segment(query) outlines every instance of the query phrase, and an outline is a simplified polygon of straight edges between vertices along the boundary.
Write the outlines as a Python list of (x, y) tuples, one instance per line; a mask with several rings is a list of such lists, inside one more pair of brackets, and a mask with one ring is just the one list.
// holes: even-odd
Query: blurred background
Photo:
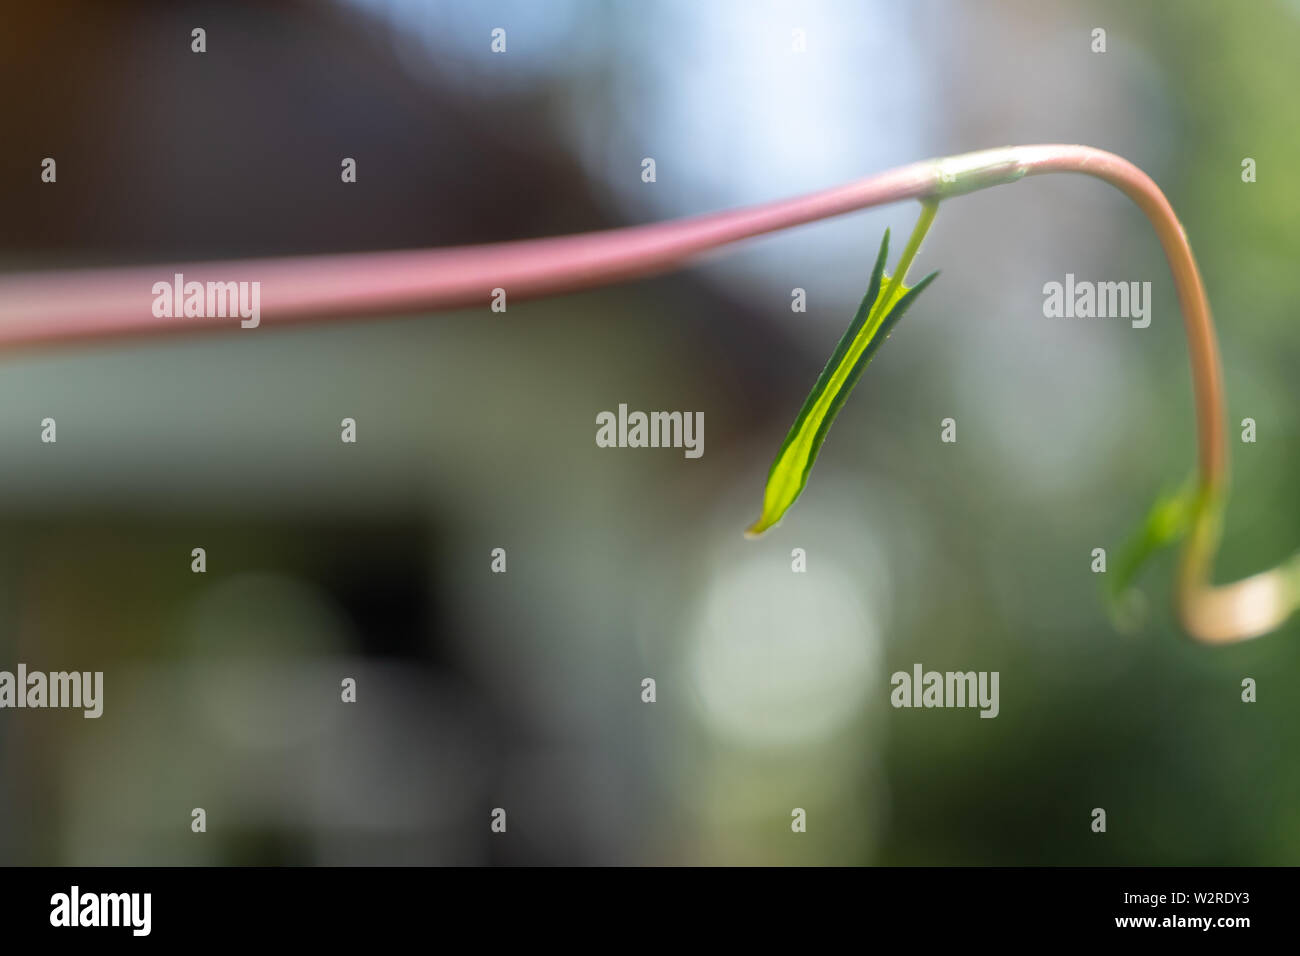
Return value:
[[(1300, 625), (1236, 648), (1191, 646), (1170, 620), (1171, 553), (1146, 571), (1150, 618), (1139, 633), (1119, 634), (1108, 620), (1090, 550), (1117, 551), (1156, 495), (1191, 472), (1194, 428), (1186, 353), (1172, 284), (1153, 232), (1134, 206), (1099, 181), (1056, 175), (945, 203), (914, 271), (943, 270), (872, 365), (833, 430), (803, 498), (772, 534), (743, 541), (779, 443), (858, 302), (883, 229), (907, 234), (917, 208), (896, 205), (751, 241), (667, 277), (486, 311), (17, 351), (0, 358), (0, 670), (104, 670), (104, 717), (69, 711), (0, 710), (0, 863), (36, 864), (1297, 864), (1300, 847)], [(1297, 289), (1300, 2), (1075, 2), (611, 3), (525, 0), (115, 4), (86, 0), (12, 9), (0, 38), (0, 267), (4, 272), (479, 243), (641, 223), (794, 195), (923, 158), (1012, 143), (1081, 142), (1125, 155), (1161, 184), (1188, 230), (1217, 313), (1229, 399), (1234, 484), (1218, 575), (1226, 581), (1273, 565), (1300, 545)], [(889, 708), (890, 672), (925, 669), (1000, 671), (1000, 714)], [(1153, 324), (1043, 318), (1042, 286), (1064, 278), (1152, 282)], [(618, 408), (704, 411), (706, 453), (595, 447), (595, 415)], [(357, 184), (339, 183), (342, 157), (358, 159)], [(358, 444), (339, 442), (341, 418), (357, 419)], [(58, 159), (57, 185), (39, 182), (43, 157)], [(1236, 441), (1245, 416), (1258, 422), (1257, 444)], [(957, 419), (958, 444), (939, 443), (944, 417)], [(491, 549), (506, 548), (508, 573), (490, 573)], [(1107, 809), (1108, 833), (1090, 832), (1092, 808)], [(45, 416), (58, 420), (57, 444), (39, 441)], [(1258, 703), (1241, 703), (1242, 678), (1258, 681)], [(190, 572), (192, 548), (207, 549), (207, 573)], [(357, 679), (357, 703), (340, 702), (342, 678)], [(508, 811), (508, 833), (489, 832), (495, 807)], [(207, 53), (190, 53), (192, 28), (206, 29)], [(190, 832), (192, 808), (207, 810), (207, 833)], [(794, 807), (808, 811), (807, 833), (790, 832)], [(1258, 182), (1241, 182), (1242, 158), (1257, 160)], [(807, 551), (807, 573), (791, 573), (791, 549)], [(806, 289), (808, 312), (791, 312), (793, 288)], [(641, 181), (642, 158), (656, 159), (657, 182)]]

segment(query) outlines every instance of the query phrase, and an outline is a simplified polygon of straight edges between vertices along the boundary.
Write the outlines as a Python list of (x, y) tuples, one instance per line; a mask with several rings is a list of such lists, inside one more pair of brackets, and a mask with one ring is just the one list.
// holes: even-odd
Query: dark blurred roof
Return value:
[[(427, 86), (401, 69), (383, 30), (352, 10), (329, 3), (115, 4), (84, 2), (24, 5), (9, 12), (0, 40), (0, 115), (3, 119), (1, 248), (36, 266), (47, 253), (91, 265), (138, 260), (248, 256), (463, 244), (578, 231), (618, 224), (596, 199), (549, 118), (552, 93), (543, 87), (514, 92), (494, 90), (490, 102)], [(41, 187), (40, 163), (48, 155), (58, 160), (58, 188)], [(358, 159), (358, 182), (345, 186), (339, 179), (343, 156)], [(207, 30), (207, 53), (191, 53), (189, 32), (197, 25)]]

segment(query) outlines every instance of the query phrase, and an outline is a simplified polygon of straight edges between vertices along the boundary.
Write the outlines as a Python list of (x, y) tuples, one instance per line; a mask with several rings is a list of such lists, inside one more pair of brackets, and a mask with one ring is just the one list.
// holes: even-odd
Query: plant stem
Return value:
[(926, 199), (922, 201), (922, 211), (916, 222), (892, 275), (888, 277), (888, 284), (883, 290), (872, 307), (864, 327), (874, 331), (886, 314), (892, 307), (914, 259), (925, 236), (933, 223), (938, 206), (938, 200)]
[(892, 301), (892, 297), (898, 286), (904, 283), (908, 270), (933, 222), (938, 208), (938, 201), (934, 199), (922, 200), (922, 210), (892, 276), (884, 301)]
[[(579, 290), (664, 272), (714, 247), (853, 211), (909, 199), (924, 200), (932, 218), (934, 202), (1034, 175), (1068, 172), (1094, 176), (1125, 193), (1151, 221), (1171, 268), (1188, 343), (1197, 427), (1199, 504), (1183, 551), (1176, 594), (1182, 624), (1194, 638), (1216, 644), (1249, 638), (1277, 628), (1300, 603), (1300, 556), (1273, 570), (1218, 589), (1210, 584), (1228, 481), (1225, 402), (1216, 337), (1203, 284), (1184, 231), (1165, 196), (1145, 173), (1118, 155), (1079, 145), (1037, 145), (1000, 148), (915, 163), (824, 191), (767, 204), (657, 224), (563, 237), (446, 249), (200, 263), (140, 268), (20, 275), (0, 278), (0, 347), (214, 328), (210, 321), (153, 316), (149, 291), (154, 283), (182, 272), (186, 281), (260, 281), (263, 323), (273, 324), (338, 317), (489, 305), (494, 289), (504, 288), (512, 301)], [(894, 276), (901, 283), (908, 252)]]

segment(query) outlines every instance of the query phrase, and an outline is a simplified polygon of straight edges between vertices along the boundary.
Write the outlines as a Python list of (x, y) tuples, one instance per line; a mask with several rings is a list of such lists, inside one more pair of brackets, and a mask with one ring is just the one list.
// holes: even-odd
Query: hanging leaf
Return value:
[(1145, 603), (1134, 587), (1142, 567), (1158, 552), (1184, 538), (1199, 509), (1205, 506), (1205, 496), (1201, 494), (1193, 476), (1177, 490), (1166, 490), (1155, 501), (1141, 525), (1123, 546), (1113, 571), (1105, 576), (1104, 589), (1112, 622), (1121, 632), (1131, 632), (1140, 628), (1146, 613)]
[(910, 305), (938, 273), (932, 273), (910, 288), (901, 281), (924, 231), (933, 215), (933, 209), (928, 207), (897, 269), (900, 281), (895, 281), (883, 272), (888, 253), (889, 231), (885, 231), (867, 292), (851, 323), (822, 372), (794, 422), (769, 472), (761, 517), (745, 532), (748, 537), (756, 537), (777, 524), (802, 492), (829, 428), (871, 359)]

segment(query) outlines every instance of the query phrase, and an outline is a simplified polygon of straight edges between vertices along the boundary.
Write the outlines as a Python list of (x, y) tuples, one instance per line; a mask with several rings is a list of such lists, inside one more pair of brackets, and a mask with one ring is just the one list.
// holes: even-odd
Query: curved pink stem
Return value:
[(1147, 175), (1120, 156), (1083, 146), (1047, 145), (1005, 148), (916, 163), (824, 191), (762, 205), (650, 225), (554, 238), (444, 249), (187, 263), (133, 268), (32, 274), (0, 278), (0, 346), (205, 329), (212, 320), (154, 316), (152, 285), (182, 273), (186, 282), (260, 281), (262, 321), (271, 325), (300, 320), (488, 305), (496, 288), (505, 289), (510, 301), (579, 290), (663, 272), (721, 245), (857, 210), (913, 198), (942, 198), (1047, 172), (1079, 172), (1100, 178), (1123, 190), (1150, 217), (1169, 259), (1187, 328), (1196, 396), (1202, 476), (1209, 484), (1220, 484), (1226, 468), (1223, 437), (1225, 426), (1213, 328), (1201, 280), (1182, 228), (1163, 194)]
[(154, 317), (151, 310), (153, 284), (183, 273), (186, 281), (260, 281), (263, 321), (270, 324), (309, 319), (489, 305), (495, 288), (505, 288), (510, 302), (588, 288), (666, 271), (709, 249), (744, 239), (872, 206), (925, 195), (933, 185), (932, 164), (920, 163), (821, 192), (755, 207), (655, 224), (564, 237), (445, 249), (173, 264), (156, 267), (36, 274), (0, 278), (0, 346), (136, 333), (194, 331), (209, 323), (205, 320)]
[(708, 250), (743, 239), (858, 210), (908, 199), (942, 199), (1044, 173), (1071, 172), (1094, 176), (1120, 189), (1145, 213), (1155, 229), (1171, 268), (1188, 339), (1197, 423), (1200, 499), (1180, 570), (1179, 605), (1185, 627), (1196, 637), (1211, 642), (1238, 640), (1276, 627), (1300, 601), (1300, 568), (1277, 569), (1220, 589), (1209, 585), (1227, 476), (1225, 401), (1215, 333), (1203, 284), (1184, 231), (1165, 196), (1145, 173), (1118, 155), (1078, 145), (1036, 145), (1001, 148), (916, 163), (817, 193), (756, 206), (656, 224), (564, 237), (445, 249), (178, 264), (154, 267), (21, 275), (0, 278), (0, 346), (32, 345), (88, 338), (214, 329), (213, 319), (159, 317), (152, 314), (153, 284), (182, 273), (186, 282), (260, 282), (262, 321), (271, 325), (324, 318), (489, 305), (495, 289), (504, 289), (511, 301), (584, 289), (667, 271)]
[(1150, 177), (1133, 164), (1115, 154), (1080, 146), (1040, 146), (1023, 148), (1028, 176), (1067, 171), (1094, 176), (1121, 190), (1141, 209), (1153, 226), (1168, 260), (1183, 318), (1191, 362), (1200, 459), (1201, 483), (1217, 488), (1227, 481), (1226, 409), (1216, 335), (1203, 283), (1185, 232), (1166, 197)]

